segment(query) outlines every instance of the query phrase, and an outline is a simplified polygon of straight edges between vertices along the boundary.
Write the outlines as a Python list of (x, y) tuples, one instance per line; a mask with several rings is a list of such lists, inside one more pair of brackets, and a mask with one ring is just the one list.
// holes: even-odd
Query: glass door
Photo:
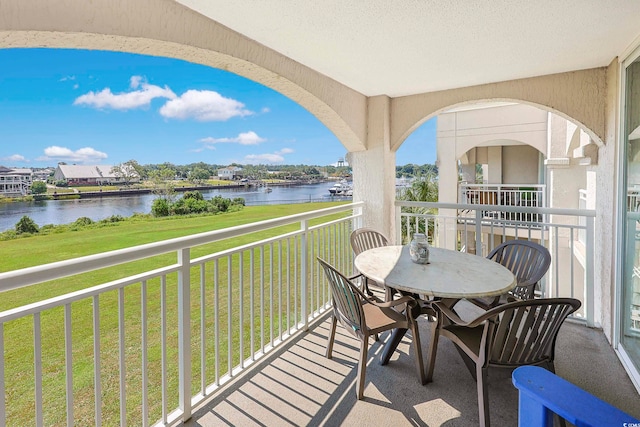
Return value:
[(624, 272), (620, 311), (620, 342), (631, 361), (635, 365), (636, 371), (640, 371), (640, 57), (627, 67), (625, 71), (626, 86), (625, 91), (626, 104), (624, 114), (624, 141), (626, 145), (626, 155), (625, 176), (626, 184), (625, 237)]

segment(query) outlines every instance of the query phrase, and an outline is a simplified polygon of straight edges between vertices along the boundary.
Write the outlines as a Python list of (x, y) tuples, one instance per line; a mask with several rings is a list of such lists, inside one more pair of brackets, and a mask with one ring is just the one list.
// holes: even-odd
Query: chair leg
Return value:
[(368, 350), (368, 336), (365, 336), (361, 341), (360, 355), (359, 357), (357, 379), (356, 387), (357, 399), (359, 400), (363, 399), (364, 394), (364, 390), (366, 370)]
[(462, 359), (474, 380), (477, 380), (476, 368), (476, 364), (459, 346), (455, 343), (453, 343), (457, 351), (460, 355)]
[(417, 321), (414, 319), (411, 326), (414, 349), (416, 360), (416, 365), (421, 385), (426, 385), (426, 380), (423, 360), (422, 355), (421, 343), (420, 338)]
[(427, 370), (425, 381), (427, 383), (432, 381), (434, 369), (436, 358), (437, 349), (439, 338), (439, 328), (440, 324), (438, 320), (438, 322), (434, 324), (431, 336), (431, 341), (430, 343)]
[(393, 299), (394, 290), (392, 288), (386, 287), (385, 288), (385, 301), (388, 302), (392, 301)]
[(373, 296), (374, 294), (370, 289), (368, 285), (368, 281), (369, 282), (367, 278), (363, 276), (363, 291), (369, 296)]
[(328, 340), (326, 351), (326, 356), (329, 360), (330, 359), (332, 358), (332, 351), (334, 340), (336, 329), (337, 319), (334, 314), (333, 316), (332, 314), (331, 323), (331, 327), (329, 335)]
[(476, 370), (477, 384), (478, 397), (479, 417), (479, 421), (480, 427), (490, 427), (489, 404), (488, 396), (487, 391), (487, 368), (484, 368), (478, 365)]

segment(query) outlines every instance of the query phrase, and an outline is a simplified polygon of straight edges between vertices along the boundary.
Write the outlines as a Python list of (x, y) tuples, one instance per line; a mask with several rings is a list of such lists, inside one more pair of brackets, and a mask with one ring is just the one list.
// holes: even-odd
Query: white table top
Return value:
[(356, 256), (354, 263), (358, 271), (379, 284), (408, 292), (446, 298), (467, 298), (497, 296), (506, 293), (516, 285), (516, 277), (506, 268), (498, 263), (480, 256), (444, 249), (430, 247), (430, 264), (417, 264), (411, 261), (408, 246), (386, 246), (368, 250)]

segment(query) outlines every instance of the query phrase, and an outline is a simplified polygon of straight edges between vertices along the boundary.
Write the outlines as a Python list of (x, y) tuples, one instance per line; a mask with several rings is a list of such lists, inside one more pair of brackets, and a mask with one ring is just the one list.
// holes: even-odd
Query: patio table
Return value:
[[(480, 256), (451, 250), (430, 247), (429, 264), (418, 264), (411, 261), (408, 246), (386, 246), (368, 250), (356, 256), (354, 263), (357, 270), (365, 276), (381, 285), (414, 294), (457, 300), (467, 298), (488, 297), (502, 295), (516, 286), (516, 279), (508, 269), (498, 263)], [(386, 365), (407, 329), (394, 330), (381, 355), (381, 364)]]

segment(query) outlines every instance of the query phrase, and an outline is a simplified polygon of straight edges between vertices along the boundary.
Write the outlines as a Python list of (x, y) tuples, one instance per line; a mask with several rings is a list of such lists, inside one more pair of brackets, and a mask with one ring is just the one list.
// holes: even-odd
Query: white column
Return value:
[[(437, 158), (436, 163), (438, 167), (438, 201), (445, 203), (457, 203), (458, 187), (458, 168), (456, 152), (456, 136), (438, 137), (437, 148)], [(444, 221), (439, 224), (438, 240), (437, 246), (450, 249), (457, 249), (457, 225), (455, 221)], [(438, 214), (446, 218), (450, 218), (456, 216), (456, 211), (449, 209), (440, 209)]]
[(489, 184), (502, 184), (502, 146), (492, 146), (488, 148), (488, 175), (487, 180)]
[(395, 202), (395, 152), (390, 150), (390, 99), (385, 96), (376, 96), (368, 99), (366, 151), (350, 152), (348, 159), (353, 171), (354, 201), (365, 201), (363, 226), (370, 227), (382, 232), (392, 241), (396, 241), (394, 200)]

